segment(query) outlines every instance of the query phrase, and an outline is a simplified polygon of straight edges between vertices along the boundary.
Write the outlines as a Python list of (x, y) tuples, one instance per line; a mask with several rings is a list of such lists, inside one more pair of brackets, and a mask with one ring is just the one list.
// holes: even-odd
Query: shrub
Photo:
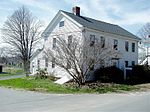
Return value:
[(132, 70), (132, 75), (128, 78), (134, 83), (145, 83), (150, 82), (150, 67), (142, 65), (138, 65), (134, 66)]
[(46, 69), (41, 69), (37, 70), (37, 73), (35, 75), (35, 79), (41, 78), (39, 79), (44, 79), (48, 78), (48, 73)]
[(109, 67), (101, 68), (97, 69), (94, 73), (97, 81), (98, 80), (99, 80), (103, 82), (112, 82), (119, 83), (123, 82), (123, 71), (120, 69), (114, 66)]

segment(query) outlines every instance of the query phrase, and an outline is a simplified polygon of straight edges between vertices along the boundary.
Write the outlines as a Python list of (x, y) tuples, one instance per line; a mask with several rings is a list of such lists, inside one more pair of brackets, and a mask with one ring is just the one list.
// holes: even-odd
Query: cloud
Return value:
[(32, 8), (36, 8), (41, 10), (44, 11), (51, 13), (52, 15), (55, 14), (56, 10), (57, 11), (55, 7), (53, 6), (55, 5), (53, 5), (48, 2), (36, 0), (12, 0), (15, 2), (21, 3), (21, 4), (32, 7)]
[[(75, 4), (81, 7), (81, 10), (84, 15), (90, 17), (95, 18), (100, 20), (117, 24), (122, 25), (126, 25), (141, 24), (145, 24), (146, 22), (150, 22), (150, 8), (146, 1), (147, 0), (137, 1), (138, 0), (132, 1), (126, 0), (126, 3), (125, 1), (113, 0), (93, 0), (83, 1), (80, 0), (72, 2), (72, 5)], [(71, 4), (71, 1), (69, 0), (65, 0), (66, 3)]]

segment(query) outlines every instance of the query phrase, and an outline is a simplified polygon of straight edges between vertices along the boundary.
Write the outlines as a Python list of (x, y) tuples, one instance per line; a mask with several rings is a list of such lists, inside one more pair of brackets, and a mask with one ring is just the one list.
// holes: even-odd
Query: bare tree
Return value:
[(149, 35), (150, 37), (150, 23), (145, 24), (139, 31), (138, 34), (142, 39), (145, 39), (149, 37), (150, 39)]
[(141, 39), (141, 43), (139, 45), (139, 50), (140, 48), (139, 55), (139, 56), (140, 61), (141, 59), (140, 64), (143, 63), (144, 60), (147, 59), (147, 63), (146, 64), (148, 65), (149, 49), (150, 47), (150, 23), (146, 23), (139, 31), (138, 34)]
[(7, 63), (8, 59), (7, 61), (8, 48), (3, 46), (1, 47), (0, 48), (0, 63)]
[(0, 47), (0, 57), (3, 57), (5, 54), (5, 47)]
[(12, 46), (15, 53), (19, 55), (22, 60), (24, 65), (24, 69), (26, 73), (26, 76), (28, 76), (29, 72), (30, 63), (30, 59), (35, 51), (36, 47), (39, 42), (40, 38), (41, 30), (42, 25), (41, 22), (36, 19), (28, 9), (23, 6), (22, 7), (15, 11), (12, 15), (13, 16), (8, 17), (7, 21), (5, 22), (2, 31), (3, 35), (2, 39), (3, 37), (4, 42)]
[(117, 57), (118, 55), (118, 51), (109, 46), (103, 45), (102, 44), (100, 41), (94, 42), (89, 41), (88, 38), (82, 38), (79, 36), (75, 35), (71, 37), (67, 37), (69, 38), (67, 40), (59, 35), (57, 35), (57, 44), (53, 49), (47, 48), (45, 48), (45, 53), (46, 55), (52, 63), (53, 63), (55, 59), (55, 64), (60, 67), (64, 69), (72, 76), (75, 81), (79, 86), (85, 83), (86, 79), (88, 75), (91, 70), (94, 70), (95, 67), (99, 65), (104, 65), (104, 61), (110, 61), (113, 57)]

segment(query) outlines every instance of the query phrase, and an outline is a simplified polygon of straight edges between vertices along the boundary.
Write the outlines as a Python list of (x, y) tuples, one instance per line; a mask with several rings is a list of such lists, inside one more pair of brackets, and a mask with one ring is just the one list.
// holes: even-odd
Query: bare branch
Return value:
[(8, 44), (11, 45), (20, 56), (24, 64), (25, 71), (28, 72), (29, 70), (30, 59), (34, 53), (37, 46), (41, 38), (40, 36), (41, 34), (41, 30), (42, 26), (41, 22), (36, 19), (36, 18), (32, 16), (32, 14), (28, 9), (23, 6), (24, 7), (22, 7), (14, 12), (7, 20), (4, 25), (2, 30), (3, 36), (3, 41)]

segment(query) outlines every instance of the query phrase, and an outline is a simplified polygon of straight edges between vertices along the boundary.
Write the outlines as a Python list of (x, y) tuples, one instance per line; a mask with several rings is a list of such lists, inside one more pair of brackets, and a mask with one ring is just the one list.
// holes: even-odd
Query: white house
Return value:
[(144, 38), (142, 39), (140, 44), (139, 45), (139, 60), (138, 60), (140, 65), (146, 65), (146, 64), (150, 65), (150, 36), (146, 37), (148, 38)]
[[(66, 71), (52, 63), (48, 62), (48, 59), (43, 56), (43, 49), (47, 48), (52, 49), (54, 46), (55, 48), (57, 36), (62, 36), (62, 38), (68, 38), (69, 36), (73, 36), (73, 37), (77, 35), (81, 37), (82, 38), (87, 38), (94, 39), (91, 41), (95, 41), (96, 39), (100, 40), (105, 44), (111, 44), (113, 48), (115, 45), (115, 49), (121, 53), (121, 57), (114, 59), (110, 62), (109, 61), (110, 65), (114, 65), (123, 70), (124, 70), (125, 67), (132, 66), (138, 64), (138, 43), (140, 39), (136, 36), (121, 27), (117, 25), (104, 22), (80, 15), (80, 8), (78, 7), (74, 7), (72, 13), (63, 11), (61, 10), (58, 12), (54, 18), (50, 23), (45, 30), (42, 35), (43, 36), (45, 41), (44, 43), (44, 47), (42, 50), (38, 50), (31, 60), (31, 72), (34, 74), (38, 68), (47, 68), (48, 72), (53, 73), (56, 75), (61, 77), (65, 75), (68, 75)], [(107, 63), (109, 62), (104, 62)]]

